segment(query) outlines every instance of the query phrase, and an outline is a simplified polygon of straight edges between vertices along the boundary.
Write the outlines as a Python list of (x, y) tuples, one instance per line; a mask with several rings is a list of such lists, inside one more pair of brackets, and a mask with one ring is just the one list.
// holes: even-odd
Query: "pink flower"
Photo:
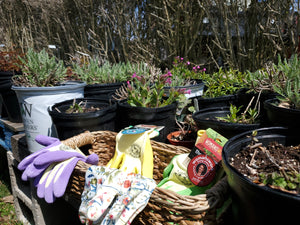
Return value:
[(136, 78), (137, 76), (135, 71), (132, 76), (132, 78)]
[(198, 64), (197, 69), (200, 69), (200, 66)]
[(207, 68), (203, 68), (202, 72), (203, 70), (205, 73), (206, 69)]
[(182, 62), (184, 58), (182, 57), (180, 59)]
[(196, 67), (193, 67), (193, 70), (196, 70)]
[(171, 78), (167, 78), (165, 82), (167, 84), (171, 84), (172, 83), (172, 79)]
[(127, 80), (127, 83), (128, 89), (132, 89), (132, 87), (129, 80), (128, 82)]
[(188, 60), (187, 65), (190, 65), (190, 62)]
[(189, 88), (187, 91), (186, 89), (184, 93), (187, 94), (191, 94), (191, 90)]

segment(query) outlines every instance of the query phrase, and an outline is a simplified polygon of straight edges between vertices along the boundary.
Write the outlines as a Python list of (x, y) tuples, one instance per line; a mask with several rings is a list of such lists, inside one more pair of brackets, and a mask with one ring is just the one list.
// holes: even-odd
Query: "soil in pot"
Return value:
[(54, 105), (48, 109), (49, 113), (56, 128), (59, 138), (63, 140), (81, 133), (87, 130), (91, 131), (106, 130), (115, 131), (115, 124), (116, 110), (117, 106), (115, 102), (111, 104), (104, 100), (91, 99), (87, 98), (81, 98), (74, 100), (70, 100), (59, 103)]
[[(222, 153), (222, 164), (227, 176), (229, 185), (232, 190), (232, 199), (233, 217), (236, 224), (250, 225), (283, 224), (295, 224), (295, 221), (298, 221), (298, 217), (300, 202), (300, 197), (299, 195), (276, 189), (262, 183), (255, 179), (255, 183), (237, 169), (231, 165), (232, 159), (236, 156), (243, 153), (238, 153), (252, 144), (253, 139), (251, 136), (253, 131), (249, 131), (232, 137), (224, 146)], [(267, 156), (262, 157), (264, 153), (260, 152), (259, 156), (265, 161), (259, 163), (260, 159), (253, 154), (248, 157), (254, 166), (255, 170), (244, 165), (253, 173), (257, 170), (259, 165), (266, 166), (268, 171), (272, 171), (276, 166), (274, 162), (282, 166), (281, 161), (285, 161), (287, 156), (283, 156), (281, 151), (287, 155), (287, 151), (281, 150), (281, 146), (295, 146), (299, 145), (299, 135), (295, 133), (291, 133), (289, 130), (282, 127), (270, 127), (257, 129), (257, 134), (255, 138), (266, 147), (271, 143), (279, 142), (279, 145), (272, 144), (268, 149)], [(292, 161), (287, 163), (283, 163), (283, 168), (290, 168)], [(299, 157), (298, 154), (291, 154), (293, 159)], [(275, 155), (282, 157), (277, 163), (273, 158), (279, 159)], [(297, 163), (299, 167), (299, 158)], [(256, 147), (260, 147), (259, 143)], [(255, 177), (252, 173), (251, 177)]]
[(300, 149), (300, 145), (294, 146), (285, 146), (274, 141), (265, 146), (261, 143), (252, 143), (230, 159), (230, 164), (235, 168), (242, 174), (253, 182), (259, 185), (267, 185), (272, 188), (291, 193), (296, 194), (300, 194)]

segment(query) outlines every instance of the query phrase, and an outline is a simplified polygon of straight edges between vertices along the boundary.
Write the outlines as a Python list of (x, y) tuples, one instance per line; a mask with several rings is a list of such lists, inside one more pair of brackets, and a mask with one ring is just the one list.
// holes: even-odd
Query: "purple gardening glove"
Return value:
[(32, 154), (31, 154), (22, 160), (18, 165), (18, 169), (20, 170), (24, 170), (32, 163), (34, 159), (44, 153), (53, 150), (51, 149), (55, 149), (53, 147), (61, 144), (60, 140), (57, 138), (50, 137), (42, 135), (37, 135), (35, 139), (38, 143), (45, 146), (45, 148), (43, 148), (40, 150)]
[(36, 141), (40, 144), (45, 146), (46, 147), (28, 156), (21, 161), (18, 165), (18, 169), (21, 170), (25, 170), (22, 175), (22, 180), (27, 181), (29, 177), (30, 178), (36, 177), (38, 175), (44, 171), (49, 165), (36, 166), (32, 163), (36, 158), (48, 152), (57, 150), (61, 143), (59, 139), (42, 135), (37, 135), (36, 137)]
[(78, 161), (80, 160), (90, 164), (97, 165), (99, 160), (97, 154), (93, 154), (83, 158), (81, 157), (77, 157), (75, 156), (67, 159), (57, 164), (51, 164), (40, 178), (38, 183), (36, 179), (35, 181), (37, 188), (37, 195), (41, 198), (45, 198), (45, 201), (49, 203), (53, 203), (57, 197), (62, 197), (65, 192), (68, 183), (71, 175)]

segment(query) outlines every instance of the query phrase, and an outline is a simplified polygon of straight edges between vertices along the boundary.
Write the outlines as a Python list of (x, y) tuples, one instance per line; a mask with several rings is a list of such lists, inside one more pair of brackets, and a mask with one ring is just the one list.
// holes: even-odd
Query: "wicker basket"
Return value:
[[(179, 224), (218, 224), (216, 217), (216, 208), (221, 206), (228, 197), (228, 185), (226, 179), (224, 178), (215, 185), (204, 194), (193, 196), (183, 196), (171, 191), (156, 187), (152, 194), (147, 206), (134, 220), (132, 224), (171, 224), (168, 222), (173, 222)], [(105, 166), (112, 157), (113, 157), (116, 143), (115, 138), (117, 133), (109, 131), (96, 131), (94, 132), (86, 132), (63, 141), (67, 145), (73, 147), (88, 147), (88, 154), (95, 153), (99, 155), (99, 165)], [(171, 145), (154, 141), (150, 141), (153, 149), (154, 165), (153, 178), (157, 183), (161, 181), (164, 168), (169, 164), (172, 158), (176, 155), (190, 152), (190, 150), (184, 147)], [(80, 202), (81, 194), (83, 192), (85, 180), (85, 173), (90, 165), (83, 162), (79, 161), (74, 170), (69, 182), (66, 192), (67, 199)]]

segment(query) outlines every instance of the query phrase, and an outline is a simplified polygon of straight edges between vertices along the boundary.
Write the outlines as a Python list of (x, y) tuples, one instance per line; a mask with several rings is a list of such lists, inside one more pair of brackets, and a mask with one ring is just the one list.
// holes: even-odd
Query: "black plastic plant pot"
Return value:
[(115, 93), (115, 91), (121, 87), (124, 83), (125, 82), (119, 82), (115, 83), (99, 84), (90, 84), (85, 86), (84, 91), (84, 97), (89, 98), (93, 98), (98, 99), (107, 100), (111, 94)]
[(215, 107), (213, 108), (208, 108), (200, 110), (196, 112), (192, 115), (193, 119), (195, 122), (198, 129), (205, 129), (203, 130), (210, 128), (214, 130), (222, 135), (227, 138), (230, 138), (234, 136), (243, 132), (255, 129), (259, 129), (260, 125), (259, 123), (251, 124), (231, 123), (218, 120), (217, 117), (225, 117), (230, 114), (230, 112), (229, 107)]
[(2, 116), (7, 116), (10, 122), (21, 123), (22, 121), (19, 104), (18, 101), (16, 94), (13, 90), (11, 90), (12, 83), (11, 82), (11, 77), (15, 74), (12, 72), (5, 72), (1, 71), (0, 74), (0, 93), (2, 97), (3, 103), (2, 101), (4, 111), (7, 113)]
[(164, 126), (164, 129), (161, 130), (159, 137), (155, 138), (154, 140), (162, 142), (167, 142), (167, 135), (175, 129), (176, 125), (175, 117), (177, 106), (177, 102), (163, 107), (154, 108), (138, 107), (131, 106), (125, 101), (118, 102), (117, 125), (117, 129), (120, 130), (126, 127), (141, 124)]
[[(299, 219), (300, 201), (300, 195), (297, 195), (285, 192), (266, 186), (259, 185), (254, 183), (243, 175), (238, 172), (235, 168), (230, 165), (229, 161), (233, 157), (246, 146), (251, 143), (251, 131), (236, 136), (228, 140), (228, 141), (224, 146), (222, 152), (222, 164), (226, 173), (229, 185), (232, 190), (232, 204), (233, 218), (236, 224), (248, 225), (285, 224), (298, 224)], [(275, 141), (287, 146), (292, 145), (296, 145), (300, 143), (298, 133), (293, 133), (282, 127), (270, 127), (258, 129), (256, 138), (265, 145), (267, 145), (271, 142)]]
[(298, 130), (300, 126), (300, 110), (296, 109), (291, 109), (280, 107), (278, 106), (279, 100), (275, 98), (274, 99), (270, 99), (265, 101), (264, 103), (264, 107), (266, 111), (268, 122), (273, 126), (281, 126), (289, 128), (291, 130), (295, 130), (295, 132), (299, 132)]
[(209, 108), (218, 107), (223, 107), (230, 106), (230, 104), (235, 104), (237, 99), (237, 96), (235, 95), (223, 95), (225, 96), (221, 96), (213, 98), (207, 98), (202, 96), (198, 97), (197, 97), (199, 109)]
[(100, 108), (101, 109), (94, 112), (80, 113), (73, 113), (69, 114), (64, 112), (73, 104), (73, 100), (69, 100), (54, 104), (53, 106), (48, 108), (49, 115), (50, 115), (55, 126), (57, 131), (58, 137), (62, 140), (66, 139), (81, 133), (87, 130), (92, 131), (104, 130), (115, 131), (115, 124), (117, 104), (115, 103), (108, 103), (108, 101), (95, 99), (84, 98), (75, 99), (77, 104), (82, 101), (85, 102), (86, 100), (86, 107)]

